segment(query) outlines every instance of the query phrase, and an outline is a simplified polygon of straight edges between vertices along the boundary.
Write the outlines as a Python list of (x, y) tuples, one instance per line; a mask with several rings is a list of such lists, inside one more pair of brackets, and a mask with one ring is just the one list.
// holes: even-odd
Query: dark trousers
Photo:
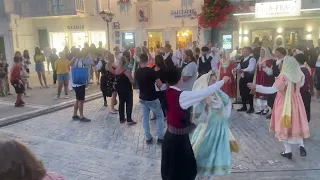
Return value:
[(56, 70), (53, 70), (53, 82), (55, 85), (57, 81), (57, 77)]
[(250, 104), (250, 108), (254, 108), (253, 105), (253, 95), (251, 94), (250, 93), (251, 90), (249, 89), (247, 85), (248, 83), (252, 83), (253, 81), (253, 76), (248, 76), (250, 77), (244, 77), (240, 79), (239, 84), (240, 94), (242, 101), (243, 107), (245, 107), (246, 109), (247, 105), (245, 104), (249, 103)]
[(302, 99), (305, 107), (305, 109), (307, 116), (308, 122), (310, 122), (310, 109), (311, 99), (311, 95), (309, 91), (304, 91), (306, 92), (301, 92)]
[[(119, 113), (120, 121), (121, 121), (125, 120), (130, 121), (132, 120), (132, 116), (133, 100), (133, 93), (132, 88), (131, 90), (125, 91), (118, 91), (119, 101)], [(125, 119), (125, 106), (126, 108), (126, 113), (127, 119)]]
[(158, 94), (158, 98), (161, 104), (162, 112), (163, 110), (164, 117), (166, 117), (167, 102), (166, 99), (166, 91), (159, 91), (157, 92)]

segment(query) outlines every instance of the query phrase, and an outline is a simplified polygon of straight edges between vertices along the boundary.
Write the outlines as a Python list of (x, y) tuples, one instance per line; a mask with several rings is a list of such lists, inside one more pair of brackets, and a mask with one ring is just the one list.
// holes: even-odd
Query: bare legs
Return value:
[(78, 109), (79, 111), (79, 117), (81, 118), (85, 117), (83, 115), (83, 107), (84, 101), (82, 100), (76, 100), (75, 104), (74, 105), (74, 116), (77, 116)]
[[(45, 75), (45, 72), (37, 72), (39, 82), (40, 82), (41, 87), (43, 87), (43, 83), (44, 81), (45, 87), (47, 87), (47, 83)], [(43, 82), (42, 81), (43, 78)]]
[(117, 98), (117, 92), (115, 92), (117, 91), (113, 92), (111, 98), (111, 102), (110, 111), (112, 112), (116, 112), (116, 109), (115, 111), (114, 107), (117, 103), (116, 96)]

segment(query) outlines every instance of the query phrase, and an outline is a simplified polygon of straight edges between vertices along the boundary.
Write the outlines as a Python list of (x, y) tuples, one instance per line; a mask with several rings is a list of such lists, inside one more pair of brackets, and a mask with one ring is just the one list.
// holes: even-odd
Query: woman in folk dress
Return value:
[[(230, 174), (232, 169), (231, 162), (231, 152), (239, 152), (239, 147), (229, 128), (228, 122), (231, 112), (231, 102), (227, 94), (225, 94), (222, 90), (218, 90), (217, 92), (208, 97), (204, 100), (194, 105), (193, 121), (197, 122), (198, 125), (192, 137), (191, 141), (197, 163), (198, 178), (205, 177), (212, 180), (213, 176), (220, 175)], [(217, 80), (217, 75), (211, 71), (208, 73), (203, 75), (194, 83), (193, 91), (201, 90), (212, 84), (215, 84)]]
[(310, 137), (309, 128), (306, 112), (304, 106), (302, 98), (300, 92), (300, 87), (304, 85), (305, 78), (303, 74), (297, 61), (292, 57), (287, 56), (283, 61), (283, 63), (280, 75), (277, 77), (275, 82), (272, 87), (267, 87), (250, 83), (248, 85), (249, 88), (261, 93), (268, 94), (272, 94), (277, 92), (277, 95), (275, 101), (270, 124), (270, 131), (275, 133), (275, 137), (280, 141), (284, 143), (285, 151), (280, 153), (282, 156), (291, 159), (292, 155), (291, 144), (298, 144), (300, 147), (300, 155), (306, 157), (307, 153), (304, 147), (303, 139)]
[(222, 52), (222, 58), (218, 63), (218, 67), (219, 71), (218, 80), (220, 80), (225, 76), (231, 77), (231, 82), (228, 84), (224, 84), (221, 89), (224, 93), (225, 93), (231, 98), (236, 98), (236, 82), (232, 71), (236, 66), (234, 61), (230, 60), (230, 57), (228, 53), (224, 50)]
[[(260, 51), (260, 57), (256, 65), (256, 68), (253, 83), (259, 85), (261, 85), (267, 87), (271, 87), (273, 83), (273, 78), (272, 67), (273, 61), (269, 49), (267, 48), (262, 47)], [(256, 91), (255, 96), (257, 99), (258, 112), (255, 113), (257, 114), (266, 115), (269, 111), (269, 109), (267, 103), (267, 98), (268, 96), (269, 95), (257, 92)]]

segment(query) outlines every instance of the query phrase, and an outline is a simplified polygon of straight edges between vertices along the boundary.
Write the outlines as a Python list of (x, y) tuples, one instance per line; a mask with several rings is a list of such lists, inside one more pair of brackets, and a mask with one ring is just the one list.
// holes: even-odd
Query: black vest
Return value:
[[(253, 58), (251, 55), (247, 61), (244, 61), (244, 58), (242, 59), (240, 63), (240, 68), (242, 69), (246, 69), (249, 65), (249, 61), (250, 63), (251, 58)], [(247, 77), (254, 77), (254, 71), (252, 72), (244, 72), (244, 76)]]
[[(203, 56), (199, 58), (199, 62), (198, 71), (199, 74), (205, 74), (209, 72), (212, 68), (211, 67), (211, 60), (213, 59), (212, 56), (209, 56), (209, 58), (205, 57), (207, 56)], [(202, 58), (204, 58), (204, 63), (202, 59)]]
[(165, 60), (164, 60), (166, 64), (166, 66), (172, 68), (170, 67), (174, 67), (174, 64), (172, 58), (173, 54), (171, 52)]

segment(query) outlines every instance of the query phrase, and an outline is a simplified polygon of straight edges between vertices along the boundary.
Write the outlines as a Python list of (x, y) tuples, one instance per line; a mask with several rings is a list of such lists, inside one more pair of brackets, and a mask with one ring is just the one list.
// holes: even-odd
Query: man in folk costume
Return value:
[(300, 88), (305, 84), (305, 78), (299, 64), (296, 59), (292, 57), (286, 56), (283, 62), (280, 75), (277, 77), (275, 82), (272, 87), (265, 87), (260, 85), (256, 85), (252, 83), (247, 84), (249, 88), (261, 93), (268, 94), (277, 93), (272, 113), (272, 117), (270, 123), (270, 131), (275, 133), (275, 137), (284, 143), (285, 151), (280, 153), (284, 157), (292, 160), (292, 154), (291, 145), (296, 144), (300, 146), (300, 156), (306, 156), (307, 153), (304, 147), (303, 139), (310, 137), (309, 128), (306, 112), (304, 106), (302, 98), (300, 92)]
[(173, 53), (171, 51), (171, 46), (170, 44), (166, 44), (164, 48), (163, 49), (164, 53), (165, 53), (163, 57), (167, 67), (175, 67), (173, 60), (172, 61)]
[[(272, 71), (273, 77), (273, 83), (275, 80), (275, 78), (279, 76), (281, 67), (284, 59), (285, 58), (287, 54), (286, 49), (282, 48), (284, 47), (280, 47), (275, 50), (275, 54), (274, 54), (276, 59), (277, 60), (273, 61), (272, 68), (270, 68), (266, 67), (267, 71)], [(272, 109), (273, 109), (274, 102), (276, 95), (276, 93), (272, 94), (268, 94), (267, 103), (268, 106)], [(270, 114), (265, 118), (270, 119), (271, 119), (272, 114)]]
[(202, 50), (202, 56), (199, 58), (198, 63), (198, 78), (204, 74), (208, 73), (211, 69), (211, 62), (213, 58), (214, 57), (210, 56), (209, 49), (208, 47), (202, 47), (201, 52)]
[[(271, 70), (273, 61), (271, 55), (270, 50), (267, 48), (261, 47), (260, 52), (260, 57), (257, 63), (254, 79), (253, 83), (259, 85), (270, 87), (273, 85), (274, 81)], [(255, 93), (255, 97), (257, 98), (257, 104), (260, 109), (255, 113), (265, 115), (269, 112), (269, 109), (267, 103), (267, 99), (268, 95), (260, 93)]]
[[(250, 94), (250, 90), (247, 86), (248, 83), (252, 83), (253, 81), (255, 68), (256, 64), (256, 60), (252, 55), (252, 48), (250, 47), (244, 47), (243, 51), (243, 55), (244, 57), (241, 61), (237, 68), (236, 68), (238, 72), (239, 72), (241, 77), (239, 82), (240, 96), (241, 94), (242, 103), (243, 107), (237, 110), (240, 112), (246, 111), (248, 113), (253, 113), (254, 111), (253, 100), (253, 96), (254, 95)], [(251, 108), (247, 109), (247, 105), (248, 101), (250, 105), (250, 107)]]
[(192, 147), (189, 138), (189, 133), (196, 127), (190, 122), (191, 114), (189, 110), (192, 105), (203, 100), (207, 97), (218, 91), (222, 86), (225, 83), (229, 82), (230, 78), (229, 77), (225, 77), (220, 81), (201, 90), (197, 91), (181, 91), (182, 84), (181, 71), (175, 67), (173, 68), (167, 68), (166, 73), (168, 78), (167, 83), (170, 87), (168, 88), (166, 93), (167, 103), (167, 115), (168, 127), (164, 137), (162, 147), (161, 170), (162, 180), (195, 180), (197, 173), (197, 166)]

